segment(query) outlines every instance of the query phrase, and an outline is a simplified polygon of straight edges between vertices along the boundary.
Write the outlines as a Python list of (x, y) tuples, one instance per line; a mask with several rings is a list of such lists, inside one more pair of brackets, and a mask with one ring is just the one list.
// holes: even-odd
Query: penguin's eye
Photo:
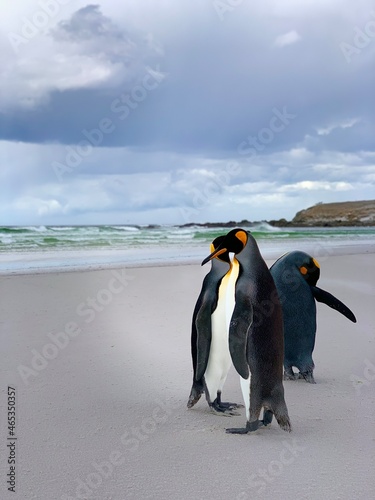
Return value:
[(299, 269), (302, 275), (306, 275), (308, 272), (307, 268), (305, 266), (301, 266)]

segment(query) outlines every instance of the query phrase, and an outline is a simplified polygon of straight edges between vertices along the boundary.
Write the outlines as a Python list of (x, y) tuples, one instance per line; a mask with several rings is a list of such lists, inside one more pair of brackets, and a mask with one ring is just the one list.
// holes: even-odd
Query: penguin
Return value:
[[(315, 384), (313, 373), (315, 367), (312, 356), (315, 344), (316, 330), (316, 301), (321, 302), (336, 310), (355, 323), (356, 318), (352, 311), (338, 299), (331, 294), (317, 287), (317, 282), (320, 276), (320, 266), (317, 260), (303, 251), (293, 251), (283, 255), (271, 266), (270, 271), (276, 286), (282, 306), (283, 314), (285, 351), (284, 360), (284, 380), (294, 380), (298, 378), (303, 378), (309, 383)], [(293, 366), (299, 370), (299, 374), (293, 373)]]
[[(244, 434), (270, 424), (274, 415), (280, 427), (286, 431), (291, 431), (291, 426), (284, 397), (283, 372), (284, 342), (282, 312), (275, 285), (269, 270), (261, 255), (255, 240), (250, 233), (237, 227), (212, 243), (210, 255), (202, 261), (202, 265), (212, 260), (211, 270), (205, 278), (193, 314), (192, 337), (192, 351), (194, 374), (193, 384), (187, 407), (192, 407), (198, 401), (201, 394), (205, 392), (208, 404), (217, 408), (223, 405), (221, 401), (221, 390), (230, 366), (232, 362), (240, 377), (241, 389), (245, 405), (247, 422), (244, 428), (226, 428), (227, 433)], [(233, 403), (226, 403), (221, 411), (233, 411)], [(263, 408), (263, 420), (258, 419)]]
[[(191, 348), (193, 371), (193, 383), (187, 406), (191, 409), (199, 400), (201, 396), (205, 391), (207, 401), (212, 411), (219, 415), (240, 415), (234, 410), (243, 406), (239, 404), (221, 401), (221, 392), (232, 363), (229, 351), (226, 321), (225, 317), (226, 313), (225, 309), (226, 299), (222, 300), (218, 309), (219, 288), (223, 279), (228, 283), (231, 271), (231, 264), (229, 251), (221, 252), (211, 260), (211, 269), (204, 279), (201, 291), (194, 309), (192, 321)], [(200, 337), (200, 346), (204, 348), (206, 357), (204, 361), (207, 365), (211, 345), (212, 345), (212, 352), (209, 366), (206, 371), (206, 385), (203, 375), (197, 376), (198, 367), (197, 336), (198, 335), (196, 321), (199, 313)], [(224, 236), (219, 236), (210, 244), (210, 253), (214, 252), (224, 240)], [(223, 328), (218, 327), (213, 331), (218, 334), (214, 336), (213, 343), (211, 344), (211, 335), (212, 325), (216, 326), (221, 317), (223, 324)], [(225, 293), (222, 287), (221, 292), (222, 299)], [(217, 373), (213, 373), (216, 369)]]

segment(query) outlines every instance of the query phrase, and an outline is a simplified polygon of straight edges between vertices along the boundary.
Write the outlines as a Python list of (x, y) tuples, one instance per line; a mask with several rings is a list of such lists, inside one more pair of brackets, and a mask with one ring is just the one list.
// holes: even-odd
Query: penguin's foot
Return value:
[(212, 411), (216, 414), (220, 416), (238, 416), (241, 414), (233, 410), (241, 407), (241, 405), (237, 405), (236, 403), (222, 402), (218, 402), (216, 398), (213, 403), (210, 403), (210, 407)]
[(264, 421), (257, 420), (252, 422), (247, 422), (245, 428), (228, 428), (226, 429), (226, 433), (235, 434), (247, 434), (247, 433), (256, 431), (259, 427), (265, 426), (266, 425), (262, 422)]
[(243, 408), (244, 406), (245, 405), (235, 403), (227, 402), (222, 402), (221, 399), (221, 391), (217, 391), (217, 397), (213, 403), (223, 408), (224, 409), (234, 409)]
[(273, 416), (273, 412), (270, 410), (264, 410), (263, 419), (261, 422), (262, 422), (265, 427), (272, 423)]
[(244, 405), (235, 403), (227, 402), (221, 402), (219, 403), (218, 403), (220, 407), (230, 409), (235, 409), (244, 408)]
[(298, 378), (301, 379), (303, 379), (302, 378), (306, 380), (306, 382), (313, 384), (317, 384), (316, 383), (313, 376), (313, 372), (312, 371), (309, 371), (305, 372), (300, 372)]
[(295, 380), (299, 377), (293, 372), (293, 370), (290, 366), (289, 368), (285, 368), (284, 375), (284, 380)]

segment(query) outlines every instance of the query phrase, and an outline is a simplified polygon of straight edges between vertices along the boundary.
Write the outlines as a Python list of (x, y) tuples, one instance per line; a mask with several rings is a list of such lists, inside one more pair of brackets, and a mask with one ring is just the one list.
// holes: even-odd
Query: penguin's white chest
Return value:
[(230, 367), (232, 362), (229, 350), (228, 338), (229, 336), (229, 328), (235, 305), (235, 288), (239, 270), (239, 263), (234, 256), (230, 270), (223, 278), (219, 288), (217, 307), (211, 316), (212, 327), (212, 331), (210, 351), (208, 362), (205, 374), (205, 381), (210, 394), (211, 400), (217, 391), (222, 389)]
[(236, 258), (234, 256), (232, 263), (231, 269), (223, 278), (219, 288), (219, 293), (217, 307), (212, 315), (212, 338), (218, 337), (218, 339), (224, 336), (228, 342), (229, 328), (230, 322), (232, 317), (235, 305), (235, 287), (239, 272), (239, 264)]

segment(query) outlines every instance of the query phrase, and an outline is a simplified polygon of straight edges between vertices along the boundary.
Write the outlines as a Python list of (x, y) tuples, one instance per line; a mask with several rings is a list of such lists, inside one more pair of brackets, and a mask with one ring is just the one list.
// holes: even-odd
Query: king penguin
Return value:
[[(201, 290), (193, 314), (191, 340), (191, 349), (193, 369), (193, 383), (187, 407), (191, 409), (197, 402), (205, 391), (208, 404), (215, 413), (229, 415), (239, 415), (235, 410), (243, 405), (221, 401), (221, 392), (232, 362), (229, 351), (226, 314), (226, 294), (231, 288), (233, 296), (233, 282), (236, 272), (235, 270), (231, 277), (232, 265), (228, 251), (224, 251), (211, 259), (211, 269), (204, 279)], [(206, 358), (202, 361), (206, 364), (205, 377), (201, 375), (197, 376), (198, 348), (197, 338), (198, 334), (197, 319), (199, 314), (200, 348), (204, 349)], [(210, 251), (214, 252), (224, 240), (224, 236), (219, 236), (211, 243)], [(219, 294), (221, 299), (218, 308)], [(220, 325), (220, 318), (223, 323)]]
[[(204, 390), (209, 405), (224, 412), (230, 411), (238, 405), (221, 403), (221, 391), (232, 361), (240, 377), (241, 387), (245, 405), (247, 422), (244, 428), (227, 428), (228, 433), (244, 434), (256, 430), (261, 426), (270, 424), (274, 415), (282, 430), (290, 431), (291, 427), (284, 395), (283, 380), (283, 366), (284, 346), (282, 312), (275, 285), (269, 270), (260, 253), (255, 240), (249, 232), (238, 228), (215, 240), (211, 247), (211, 253), (201, 264), (212, 261), (212, 269), (205, 278), (193, 315), (192, 336), (192, 351), (194, 374), (193, 385), (187, 407), (193, 407)], [(263, 420), (258, 420), (263, 407)]]
[[(316, 259), (302, 251), (293, 251), (283, 255), (271, 266), (270, 271), (272, 275), (281, 301), (283, 313), (285, 353), (284, 358), (284, 378), (289, 381), (298, 378), (303, 378), (310, 383), (315, 383), (313, 372), (315, 366), (312, 357), (315, 344), (316, 330), (316, 305), (315, 300), (322, 302), (341, 313), (354, 323), (356, 318), (350, 309), (333, 295), (317, 287), (316, 284), (320, 276), (320, 266)], [(299, 371), (298, 375), (292, 371), (295, 366)]]

